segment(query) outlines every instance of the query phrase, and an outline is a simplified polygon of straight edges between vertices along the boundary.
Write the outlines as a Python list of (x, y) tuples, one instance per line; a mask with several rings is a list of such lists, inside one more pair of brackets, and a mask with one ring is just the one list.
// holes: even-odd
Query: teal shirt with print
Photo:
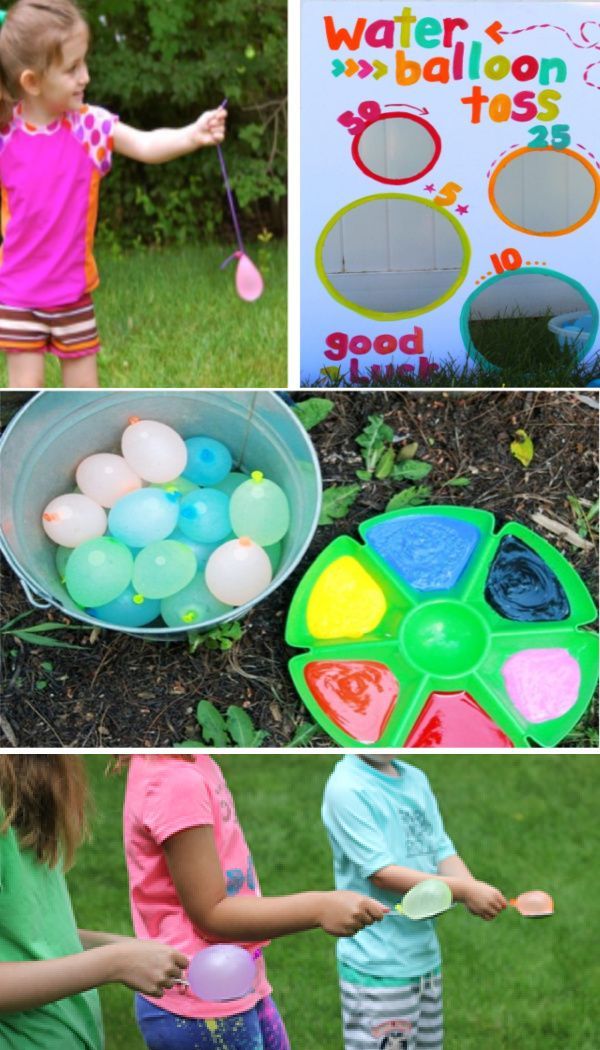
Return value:
[[(425, 774), (409, 764), (394, 760), (393, 764), (400, 776), (395, 777), (380, 771), (356, 755), (346, 755), (336, 766), (325, 788), (322, 809), (322, 817), (333, 850), (335, 881), (337, 889), (349, 889), (375, 898), (393, 908), (402, 895), (377, 888), (370, 877), (384, 866), (397, 865), (435, 874), (441, 861), (457, 852), (445, 831), (437, 803)], [(396, 913), (364, 929), (351, 938), (342, 938), (337, 943), (338, 963), (371, 977), (389, 978), (392, 983), (434, 972), (442, 960), (433, 920), (415, 922)]]
[[(59, 867), (51, 868), (39, 861), (30, 849), (21, 849), (15, 832), (10, 828), (0, 835), (0, 960), (13, 962), (40, 961), (76, 954), (83, 951), (64, 878)], [(30, 1010), (0, 1013), (0, 1050), (102, 1050), (104, 1043), (98, 993), (94, 988)], [(4, 816), (0, 807), (0, 824)]]

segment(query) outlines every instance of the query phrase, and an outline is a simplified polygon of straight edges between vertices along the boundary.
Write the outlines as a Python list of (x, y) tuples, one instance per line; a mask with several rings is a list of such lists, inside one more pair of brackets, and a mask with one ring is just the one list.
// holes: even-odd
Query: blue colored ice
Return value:
[(445, 591), (453, 588), (465, 569), (478, 542), (480, 529), (471, 523), (435, 515), (414, 515), (379, 523), (367, 531), (366, 538), (367, 544), (398, 574), (413, 588), (420, 591)]

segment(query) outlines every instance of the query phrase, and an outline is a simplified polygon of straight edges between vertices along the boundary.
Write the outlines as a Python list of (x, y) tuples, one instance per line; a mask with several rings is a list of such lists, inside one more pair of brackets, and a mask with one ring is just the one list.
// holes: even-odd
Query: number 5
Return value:
[(434, 199), (433, 203), (444, 206), (452, 206), (456, 201), (460, 192), (462, 191), (462, 186), (454, 182), (448, 182)]

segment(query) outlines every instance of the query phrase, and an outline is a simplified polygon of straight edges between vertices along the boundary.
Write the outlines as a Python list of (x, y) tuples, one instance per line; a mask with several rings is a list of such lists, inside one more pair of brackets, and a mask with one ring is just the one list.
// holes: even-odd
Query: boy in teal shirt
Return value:
[[(322, 816), (332, 846), (336, 888), (354, 890), (375, 897), (392, 909), (399, 897), (425, 878), (441, 878), (451, 888), (454, 900), (465, 904), (472, 913), (491, 920), (507, 905), (501, 891), (475, 879), (459, 856), (445, 831), (439, 810), (425, 773), (390, 755), (346, 755), (336, 766), (325, 788)], [(441, 1050), (443, 1043), (441, 957), (433, 920), (412, 921), (393, 911), (391, 916), (348, 939), (340, 940), (337, 946), (345, 1050)]]

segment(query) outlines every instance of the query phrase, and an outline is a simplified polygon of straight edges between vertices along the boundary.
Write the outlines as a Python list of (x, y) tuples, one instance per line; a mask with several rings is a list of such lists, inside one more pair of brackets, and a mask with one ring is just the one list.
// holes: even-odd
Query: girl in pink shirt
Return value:
[(100, 281), (92, 253), (101, 179), (110, 171), (113, 151), (145, 163), (161, 163), (224, 140), (226, 113), (223, 108), (203, 113), (195, 123), (183, 128), (141, 131), (123, 124), (118, 117), (99, 107), (84, 105), (84, 92), (90, 80), (86, 62), (90, 33), (83, 15), (72, 0), (18, 0), (8, 12), (0, 29), (0, 175), (3, 243), (0, 260), (0, 349), (7, 351), (10, 387), (43, 387), (45, 351), (60, 358), (64, 386), (97, 387), (96, 355), (100, 348), (91, 294)]
[(349, 891), (306, 892), (283, 897), (263, 898), (245, 838), (237, 819), (234, 804), (219, 766), (206, 754), (190, 756), (133, 756), (130, 760), (124, 808), (124, 838), (134, 930), (138, 938), (162, 941), (190, 957), (213, 943), (234, 942), (248, 950), (256, 960), (255, 989), (241, 1001), (209, 1002), (199, 999), (184, 985), (166, 990), (160, 999), (137, 995), (136, 1018), (150, 1050), (288, 1050), (289, 1045), (283, 1024), (273, 1001), (262, 952), (270, 938), (318, 927), (335, 936), (349, 936), (382, 917), (388, 909), (371, 899)]

